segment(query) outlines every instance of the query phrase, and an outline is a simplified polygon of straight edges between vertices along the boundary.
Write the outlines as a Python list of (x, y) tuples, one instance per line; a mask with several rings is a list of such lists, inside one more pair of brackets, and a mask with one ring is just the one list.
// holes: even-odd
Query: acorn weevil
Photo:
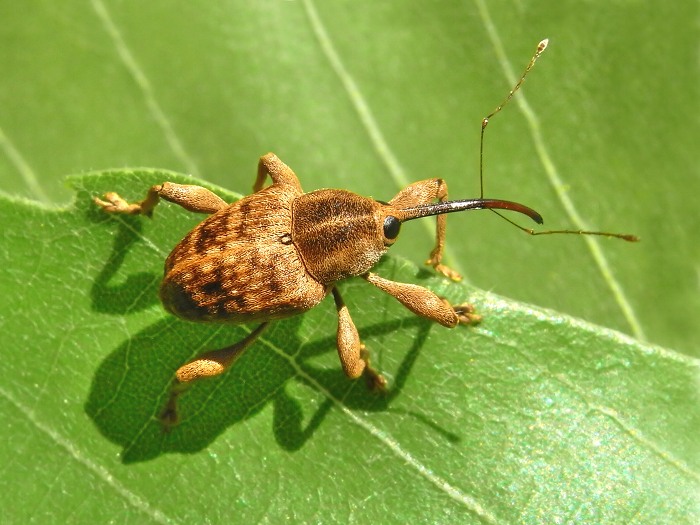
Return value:
[[(436, 243), (426, 263), (448, 278), (459, 281), (460, 275), (441, 263), (445, 241), (446, 213), (477, 209), (501, 209), (520, 212), (542, 225), (542, 218), (535, 210), (518, 203), (482, 197), (476, 199), (448, 201), (446, 182), (438, 177), (410, 184), (387, 203), (343, 190), (327, 188), (304, 194), (296, 174), (272, 152), (260, 158), (252, 194), (230, 205), (204, 187), (166, 182), (151, 187), (144, 201), (132, 205), (112, 191), (93, 201), (107, 212), (150, 215), (161, 198), (179, 205), (192, 212), (211, 215), (185, 236), (166, 259), (160, 297), (165, 308), (174, 315), (192, 321), (238, 323), (261, 323), (247, 337), (230, 347), (205, 353), (178, 369), (169, 401), (161, 417), (167, 428), (177, 422), (176, 398), (195, 379), (221, 374), (258, 338), (270, 322), (302, 313), (314, 307), (329, 293), (333, 295), (338, 316), (337, 347), (343, 370), (350, 379), (364, 374), (373, 388), (384, 389), (385, 379), (369, 365), (369, 357), (336, 284), (347, 277), (359, 276), (395, 298), (414, 313), (449, 328), (478, 322), (480, 318), (470, 304), (452, 305), (424, 287), (387, 280), (370, 271), (397, 238), (402, 222), (426, 216), (437, 215)], [(521, 78), (502, 104), (482, 122), (482, 136), (488, 120), (508, 102), (546, 45), (543, 41)], [(633, 236), (600, 232), (557, 230), (536, 232), (516, 225), (532, 235), (551, 233), (594, 234), (636, 240)], [(264, 187), (268, 175), (273, 184)]]

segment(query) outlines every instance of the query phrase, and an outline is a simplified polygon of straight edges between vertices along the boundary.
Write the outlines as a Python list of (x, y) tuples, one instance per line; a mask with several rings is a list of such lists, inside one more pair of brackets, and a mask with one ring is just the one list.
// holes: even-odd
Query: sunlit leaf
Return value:
[[(376, 270), (389, 279), (423, 284), (454, 302), (472, 301), (485, 318), (480, 327), (449, 330), (414, 317), (390, 297), (360, 280), (343, 283), (344, 297), (376, 364), (389, 378), (389, 391), (384, 397), (344, 378), (335, 351), (335, 310), (330, 300), (305, 315), (276, 323), (223, 377), (198, 383), (182, 398), (182, 425), (164, 434), (157, 421), (175, 369), (195, 353), (236, 342), (252, 327), (214, 326), (182, 322), (166, 314), (156, 300), (164, 256), (198, 218), (168, 203), (158, 207), (154, 218), (106, 216), (90, 200), (109, 189), (135, 200), (154, 182), (188, 180), (172, 172), (139, 170), (109, 172), (70, 179), (77, 199), (62, 210), (0, 198), (0, 224), (4, 225), (0, 248), (4, 376), (0, 389), (5, 425), (2, 463), (7, 467), (1, 499), (4, 515), (14, 522), (281, 522), (309, 522), (486, 523), (584, 522), (693, 523), (697, 521), (698, 459), (696, 441), (698, 422), (697, 362), (662, 348), (643, 345), (615, 332), (449, 282), (400, 258), (388, 258)], [(235, 196), (217, 189), (228, 200)]]

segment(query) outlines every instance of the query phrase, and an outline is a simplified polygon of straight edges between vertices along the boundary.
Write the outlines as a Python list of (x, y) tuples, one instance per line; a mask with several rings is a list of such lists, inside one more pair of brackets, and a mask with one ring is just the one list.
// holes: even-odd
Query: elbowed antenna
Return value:
[(542, 224), (543, 220), (540, 214), (534, 210), (522, 204), (510, 201), (495, 199), (481, 199), (474, 199), (451, 201), (447, 201), (431, 204), (425, 204), (401, 209), (402, 216), (398, 217), (402, 222), (418, 218), (461, 211), (480, 209), (501, 209), (515, 211), (528, 216), (538, 224)]

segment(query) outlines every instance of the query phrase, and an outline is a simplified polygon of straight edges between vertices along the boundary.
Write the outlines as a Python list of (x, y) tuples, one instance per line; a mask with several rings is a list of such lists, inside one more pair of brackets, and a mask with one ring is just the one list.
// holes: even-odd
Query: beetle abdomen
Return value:
[(165, 273), (160, 292), (162, 302), (171, 313), (183, 318), (196, 321), (213, 321), (239, 323), (284, 318), (310, 309), (323, 299), (326, 292), (325, 287), (313, 279), (308, 273), (291, 240), (291, 201), (295, 196), (273, 186), (239, 201), (209, 217), (189, 233), (173, 251), (165, 262)]
[(261, 320), (278, 319), (294, 315), (310, 309), (325, 297), (325, 288), (309, 276), (292, 246), (277, 246), (275, 250), (263, 249), (257, 244), (227, 250), (219, 256), (203, 259), (196, 264), (185, 266), (179, 265), (168, 273), (161, 286), (160, 294), (164, 305), (173, 314), (186, 319), (197, 321), (214, 321), (240, 323)]

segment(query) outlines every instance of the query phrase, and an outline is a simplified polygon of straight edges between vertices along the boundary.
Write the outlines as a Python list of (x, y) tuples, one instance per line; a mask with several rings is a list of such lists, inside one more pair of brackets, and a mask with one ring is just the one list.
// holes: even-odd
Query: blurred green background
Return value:
[[(551, 43), (519, 95), (528, 101), (534, 120), (527, 118), (515, 103), (491, 122), (486, 143), (486, 192), (490, 196), (520, 201), (541, 211), (549, 228), (580, 227), (563, 205), (562, 192), (589, 228), (637, 233), (643, 240), (637, 245), (605, 240), (588, 241), (570, 236), (530, 238), (484, 211), (449, 217), (448, 262), (462, 271), (471, 285), (567, 313), (685, 353), (697, 354), (700, 323), (698, 216), (695, 199), (700, 189), (697, 145), (700, 135), (697, 2), (614, 2), (583, 4), (571, 1), (521, 2), (389, 2), (326, 1), (316, 4), (279, 0), (189, 2), (185, 3), (121, 1), (59, 2), (35, 0), (21, 4), (0, 1), (0, 176), (2, 192), (60, 205), (72, 198), (62, 179), (68, 174), (94, 169), (145, 166), (170, 169), (196, 175), (240, 193), (249, 193), (258, 156), (273, 150), (295, 170), (306, 190), (339, 186), (386, 201), (408, 182), (436, 176), (447, 178), (452, 198), (478, 196), (478, 138), (480, 120), (500, 102), (513, 81), (503, 71), (521, 72), (540, 38), (549, 37)], [(431, 247), (433, 223), (407, 225), (394, 251), (421, 263)]]

